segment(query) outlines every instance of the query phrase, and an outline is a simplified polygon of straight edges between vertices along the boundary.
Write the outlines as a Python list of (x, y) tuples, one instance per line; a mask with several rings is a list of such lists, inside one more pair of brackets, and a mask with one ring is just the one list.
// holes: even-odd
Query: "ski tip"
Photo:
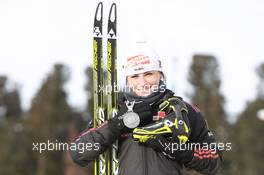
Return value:
[[(116, 3), (112, 3), (111, 8), (110, 6), (109, 19), (111, 19), (112, 22), (115, 21), (117, 11), (116, 8), (117, 10)], [(110, 16), (114, 16), (114, 20), (112, 17)], [(113, 13), (113, 11), (114, 11), (114, 12)]]
[(111, 38), (117, 37), (116, 36), (116, 31), (117, 15), (117, 10), (116, 3), (113, 3), (110, 8), (108, 19), (108, 34), (110, 37)]
[(99, 2), (96, 9), (94, 21), (94, 34), (97, 38), (98, 37), (102, 35), (102, 30), (103, 14), (103, 3), (101, 2)]
[(116, 8), (116, 3), (112, 3), (111, 8), (109, 9)]
[(103, 2), (99, 2), (97, 6), (98, 9), (100, 6), (103, 6)]
[(102, 21), (103, 15), (103, 3), (101, 2), (99, 2), (96, 9), (95, 16), (95, 21)]

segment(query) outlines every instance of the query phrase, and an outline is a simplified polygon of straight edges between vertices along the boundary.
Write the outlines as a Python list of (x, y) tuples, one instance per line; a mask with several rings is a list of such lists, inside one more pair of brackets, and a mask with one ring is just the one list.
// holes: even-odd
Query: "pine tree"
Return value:
[[(66, 100), (67, 96), (63, 88), (65, 83), (69, 78), (68, 69), (64, 66), (60, 64), (57, 64), (44, 82), (39, 91), (32, 101), (32, 105), (29, 111), (30, 118), (29, 116), (27, 123), (27, 127), (28, 133), (32, 141), (36, 143), (46, 143), (49, 141), (54, 143), (59, 142), (65, 143), (67, 140), (68, 125), (71, 114), (71, 110)], [(46, 151), (40, 154), (39, 152), (35, 151), (34, 153), (36, 170), (35, 174), (39, 175), (54, 174), (63, 174), (63, 155), (61, 151)]]
[(19, 93), (17, 87), (10, 89), (10, 83), (14, 84), (13, 82), (9, 81), (8, 77), (4, 76), (0, 76), (0, 141), (1, 139), (0, 148), (0, 174), (11, 175), (21, 175), (25, 174), (29, 175), (31, 174), (30, 170), (31, 168), (29, 163), (27, 166), (26, 162), (28, 162), (30, 155), (28, 155), (28, 150), (32, 148), (27, 147), (27, 142), (29, 142), (28, 138), (26, 137), (24, 124), (23, 121), (22, 112), (20, 104), (20, 98)]
[[(219, 67), (216, 59), (214, 56), (206, 55), (194, 55), (192, 64), (190, 68), (189, 73), (188, 79), (193, 87), (193, 91), (191, 95), (192, 103), (200, 108), (208, 124), (210, 130), (212, 131), (219, 142), (227, 142), (228, 138), (228, 132), (229, 126), (226, 119), (226, 114), (224, 108), (224, 96), (221, 94), (220, 89), (221, 82), (219, 74)], [(187, 173), (194, 175), (199, 173), (190, 172), (192, 173)], [(220, 173), (223, 174), (223, 169)]]
[(201, 110), (205, 116), (211, 130), (217, 135), (218, 139), (226, 139), (226, 133), (225, 131), (227, 126), (226, 115), (224, 109), (224, 96), (220, 93), (220, 89), (221, 81), (219, 75), (219, 69), (217, 61), (215, 57), (206, 55), (193, 55), (193, 62), (190, 68), (188, 80), (193, 86), (194, 91), (191, 96), (193, 104), (198, 106)]
[(248, 102), (246, 109), (239, 115), (239, 118), (235, 126), (233, 138), (235, 142), (234, 152), (236, 159), (233, 164), (232, 171), (233, 174), (249, 175), (262, 175), (264, 172), (264, 168), (262, 164), (264, 160), (264, 139), (261, 135), (264, 131), (264, 121), (257, 117), (258, 112), (262, 109), (264, 109), (264, 96), (263, 89), (259, 87), (263, 87), (264, 81), (264, 64), (262, 64), (257, 68), (257, 73), (260, 79), (260, 83), (259, 81), (257, 96), (254, 101)]
[[(4, 76), (0, 76), (0, 118), (20, 117), (20, 116), (22, 112), (20, 98), (19, 92), (17, 87), (11, 89), (7, 87), (8, 85), (9, 79), (8, 81), (8, 77)], [(15, 83), (11, 83), (11, 82), (9, 83), (13, 84)]]

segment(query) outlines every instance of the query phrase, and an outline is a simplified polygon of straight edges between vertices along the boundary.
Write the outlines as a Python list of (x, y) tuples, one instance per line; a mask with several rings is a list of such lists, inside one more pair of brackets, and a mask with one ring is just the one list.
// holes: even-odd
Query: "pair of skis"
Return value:
[[(116, 33), (117, 11), (115, 2), (111, 6), (108, 18), (107, 31), (107, 68), (106, 85), (105, 87), (104, 74), (103, 51), (103, 4), (104, 3), (100, 2), (96, 9), (94, 21), (93, 42), (94, 57), (93, 60), (93, 86), (94, 120), (94, 127), (96, 127), (104, 122), (104, 121), (114, 117), (117, 111), (117, 65), (116, 61), (117, 57), (116, 44)], [(118, 171), (117, 146), (118, 148), (117, 141), (109, 149), (102, 154), (95, 160), (94, 167), (94, 175), (117, 175)], [(105, 91), (107, 91), (107, 115), (105, 115), (105, 108), (104, 101)]]

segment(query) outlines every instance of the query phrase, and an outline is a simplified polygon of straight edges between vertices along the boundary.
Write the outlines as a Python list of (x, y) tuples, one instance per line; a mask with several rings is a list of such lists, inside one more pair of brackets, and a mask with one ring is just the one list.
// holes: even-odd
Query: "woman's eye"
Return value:
[(139, 76), (137, 75), (132, 75), (131, 78), (137, 78)]
[(144, 75), (148, 76), (153, 75), (153, 73), (151, 72), (149, 72)]

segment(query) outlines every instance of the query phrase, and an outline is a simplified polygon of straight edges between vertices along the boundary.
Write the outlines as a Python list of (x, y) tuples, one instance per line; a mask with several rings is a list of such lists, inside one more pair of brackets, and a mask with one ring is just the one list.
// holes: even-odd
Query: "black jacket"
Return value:
[[(76, 144), (81, 144), (88, 143), (92, 145), (95, 145), (99, 143), (99, 149), (92, 149), (81, 153), (77, 150), (71, 150), (71, 154), (74, 162), (82, 166), (84, 166), (96, 158), (105, 150), (117, 139), (119, 139), (119, 146), (118, 150), (119, 158), (119, 174), (122, 175), (181, 175), (182, 173), (183, 166), (187, 168), (194, 169), (199, 172), (205, 174), (215, 174), (222, 162), (222, 156), (220, 151), (214, 152), (211, 150), (194, 150), (192, 160), (183, 165), (180, 162), (167, 158), (161, 153), (155, 151), (151, 148), (133, 141), (132, 134), (123, 135), (118, 138), (112, 134), (107, 121), (96, 128), (92, 128), (85, 131), (73, 142)], [(205, 121), (198, 108), (186, 103), (188, 110), (188, 117), (191, 131), (189, 139), (189, 143), (199, 143), (201, 144), (206, 143), (208, 144), (216, 142), (214, 137), (209, 130)]]

